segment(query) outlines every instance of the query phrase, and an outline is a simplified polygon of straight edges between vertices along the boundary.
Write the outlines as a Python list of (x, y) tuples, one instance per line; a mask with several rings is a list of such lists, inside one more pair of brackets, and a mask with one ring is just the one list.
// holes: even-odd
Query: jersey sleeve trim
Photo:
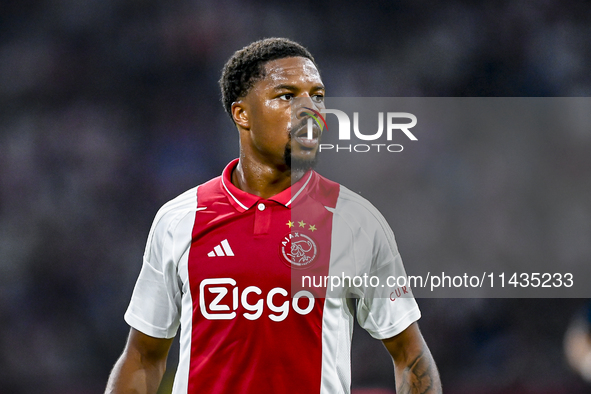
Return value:
[[(393, 337), (401, 333), (413, 323), (419, 320), (421, 316), (420, 310), (418, 308), (414, 308), (409, 311), (392, 325), (383, 329), (379, 330), (373, 330), (366, 328), (364, 329), (374, 338), (380, 340), (388, 339)], [(373, 320), (371, 314), (367, 318)]]
[(152, 337), (158, 338), (169, 339), (174, 337), (178, 329), (178, 326), (169, 328), (162, 328), (156, 327), (145, 321), (128, 310), (125, 314), (124, 318), (127, 324), (131, 327), (143, 333)]

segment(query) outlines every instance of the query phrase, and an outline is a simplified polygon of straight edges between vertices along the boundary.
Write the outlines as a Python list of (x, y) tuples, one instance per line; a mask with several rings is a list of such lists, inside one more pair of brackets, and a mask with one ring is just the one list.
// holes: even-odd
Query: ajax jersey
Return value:
[(129, 325), (152, 337), (169, 338), (175, 336), (180, 325), (180, 355), (172, 393), (350, 393), (350, 348), (355, 310), (359, 324), (377, 339), (385, 339), (398, 334), (421, 316), (414, 299), (383, 296), (366, 283), (347, 284), (336, 290), (330, 288), (330, 277), (361, 276), (370, 272), (396, 276), (405, 275), (392, 232), (379, 212), (361, 197), (311, 171), (290, 188), (268, 199), (246, 193), (234, 187), (229, 179), (239, 160), (234, 160), (226, 168), (221, 176), (188, 191), (163, 206), (156, 216), (149, 235), (142, 266), (125, 318)]

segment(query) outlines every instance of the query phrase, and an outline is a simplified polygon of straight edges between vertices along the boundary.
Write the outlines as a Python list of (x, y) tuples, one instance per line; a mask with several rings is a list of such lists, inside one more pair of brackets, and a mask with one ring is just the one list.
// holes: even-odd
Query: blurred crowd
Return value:
[[(479, 96), (590, 96), (591, 85), (591, 4), (583, 1), (533, 0), (482, 2), (472, 0), (360, 2), (330, 0), (323, 2), (277, 2), (225, 0), (91, 0), (4, 0), (0, 6), (0, 392), (4, 394), (37, 393), (93, 394), (102, 392), (109, 370), (123, 348), (128, 328), (122, 318), (141, 264), (141, 257), (152, 218), (162, 204), (187, 189), (217, 175), (238, 152), (236, 131), (221, 105), (217, 83), (223, 63), (236, 50), (261, 37), (284, 36), (303, 43), (316, 57), (329, 95), (346, 97)], [(413, 157), (395, 172), (390, 193), (374, 202), (391, 222), (407, 265), (415, 259), (484, 259), (492, 264), (503, 259), (553, 259), (559, 264), (583, 264), (591, 262), (591, 129), (587, 126), (571, 132), (519, 137), (514, 150), (495, 155), (502, 143), (492, 135), (447, 135), (447, 155)], [(562, 335), (571, 316), (585, 301), (564, 299), (420, 299), (424, 317), (420, 324), (438, 363), (447, 393), (584, 393), (584, 382), (568, 369), (561, 353)], [(354, 346), (354, 387), (383, 387), (393, 382), (391, 366), (380, 345), (358, 330)], [(392, 195), (397, 204), (387, 204)]]

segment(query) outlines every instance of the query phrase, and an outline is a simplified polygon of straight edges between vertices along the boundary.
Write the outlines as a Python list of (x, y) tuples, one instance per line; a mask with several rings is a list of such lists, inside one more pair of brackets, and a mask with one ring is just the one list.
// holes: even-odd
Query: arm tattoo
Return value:
[(425, 354), (422, 352), (405, 367), (403, 372), (401, 382), (398, 381), (397, 394), (438, 394), (442, 392), (440, 390), (434, 382), (434, 378), (436, 381), (437, 372), (429, 354)]

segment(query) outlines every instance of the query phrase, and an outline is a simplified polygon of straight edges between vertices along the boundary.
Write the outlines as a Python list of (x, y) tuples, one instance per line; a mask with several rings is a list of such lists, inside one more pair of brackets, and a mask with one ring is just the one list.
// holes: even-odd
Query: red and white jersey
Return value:
[(304, 286), (298, 283), (303, 275), (317, 278), (378, 272), (399, 276), (405, 273), (392, 232), (379, 212), (368, 201), (311, 170), (290, 188), (268, 199), (245, 193), (231, 184), (231, 174), (238, 160), (228, 165), (221, 176), (188, 191), (163, 206), (157, 214), (150, 232), (141, 270), (125, 318), (129, 325), (150, 336), (164, 338), (174, 337), (180, 325), (180, 357), (172, 393), (350, 393), (350, 349), (355, 308), (359, 324), (378, 340), (396, 336), (421, 316), (414, 298), (375, 297), (375, 290), (364, 285), (349, 288), (345, 292), (357, 298), (328, 296), (324, 287)]

